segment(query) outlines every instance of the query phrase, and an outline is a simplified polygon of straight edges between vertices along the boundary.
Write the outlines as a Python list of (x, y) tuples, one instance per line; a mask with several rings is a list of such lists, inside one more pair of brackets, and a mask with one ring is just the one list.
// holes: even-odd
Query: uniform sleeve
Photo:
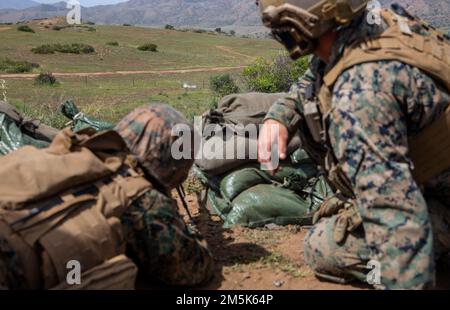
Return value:
[(307, 70), (307, 72), (302, 76), (297, 84), (293, 85), (289, 92), (285, 97), (280, 99), (276, 101), (267, 114), (265, 120), (271, 119), (279, 122), (286, 126), (290, 132), (294, 132), (297, 128), (302, 119), (301, 115), (302, 111), (299, 111), (301, 101), (303, 100), (305, 95), (306, 89), (309, 85), (315, 81), (315, 77), (311, 70)]
[(170, 285), (180, 285), (191, 286), (200, 284), (210, 279), (213, 272), (213, 260), (205, 241), (199, 234), (194, 232), (187, 227), (178, 211), (175, 201), (154, 190), (133, 203), (130, 211), (125, 214), (123, 221), (128, 239), (128, 249), (137, 262), (140, 269), (148, 275)]
[(335, 155), (353, 185), (357, 198), (358, 208), (362, 217), (366, 241), (372, 252), (371, 259), (378, 261), (381, 267), (381, 280), (384, 287), (391, 289), (425, 288), (434, 282), (433, 244), (431, 227), (425, 199), (411, 172), (412, 164), (408, 156), (408, 136), (411, 128), (425, 124), (432, 119), (438, 103), (434, 82), (418, 70), (399, 62), (379, 62), (356, 66), (341, 75), (334, 88), (331, 117), (327, 121), (329, 125), (329, 134)]

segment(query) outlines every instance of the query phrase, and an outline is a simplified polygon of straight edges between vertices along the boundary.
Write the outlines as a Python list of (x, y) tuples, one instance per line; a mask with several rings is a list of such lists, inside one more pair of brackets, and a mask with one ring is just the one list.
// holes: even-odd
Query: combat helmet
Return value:
[(294, 60), (298, 58), (312, 53), (317, 43), (317, 39), (330, 30), (338, 26), (349, 24), (353, 19), (361, 14), (365, 9), (369, 1), (367, 0), (256, 0), (259, 6), (262, 14), (262, 18), (264, 25), (270, 28), (276, 40), (283, 44), (287, 49)]
[(193, 164), (194, 154), (188, 159), (183, 159), (175, 160), (171, 153), (172, 146), (180, 137), (172, 135), (172, 130), (175, 125), (187, 126), (193, 134), (193, 127), (182, 114), (167, 105), (159, 104), (152, 104), (152, 105), (141, 107), (134, 110), (118, 123), (115, 129), (123, 138), (132, 154), (135, 156), (138, 162), (151, 181), (155, 181), (166, 190), (169, 190), (177, 187), (187, 178), (189, 171)]

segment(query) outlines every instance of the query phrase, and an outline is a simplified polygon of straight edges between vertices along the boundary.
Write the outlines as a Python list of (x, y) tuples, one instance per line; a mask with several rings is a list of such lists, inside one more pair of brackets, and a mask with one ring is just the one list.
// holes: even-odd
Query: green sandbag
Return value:
[(227, 216), (224, 225), (226, 227), (230, 227), (236, 225), (240, 225), (250, 227), (259, 227), (271, 223), (282, 225), (296, 224), (301, 225), (310, 225), (312, 220), (312, 215), (308, 213), (310, 203), (308, 200), (301, 197), (294, 192), (285, 188), (277, 187), (273, 185), (261, 184), (253, 187), (245, 191), (233, 200), (232, 204), (233, 208)]
[(304, 149), (300, 148), (298, 148), (298, 149), (290, 155), (292, 163), (297, 164), (314, 164), (313, 160), (312, 160)]
[(333, 191), (323, 176), (321, 176), (311, 181), (311, 186), (304, 189), (304, 193), (307, 194), (308, 199), (310, 202), (309, 212), (311, 213), (315, 212), (319, 208), (326, 198), (330, 197), (334, 194)]
[(32, 137), (25, 134), (21, 130), (14, 121), (5, 114), (0, 113), (0, 155), (5, 155), (16, 150), (25, 145), (32, 145), (38, 148), (43, 148), (48, 146), (50, 144), (46, 141), (43, 141), (35, 139)]
[(266, 172), (260, 170), (256, 168), (245, 168), (233, 172), (228, 175), (221, 180), (220, 185), (220, 191), (222, 196), (229, 201), (231, 201), (244, 191), (256, 185), (261, 184), (269, 184), (273, 182)]
[(245, 168), (232, 172), (223, 178), (220, 183), (220, 190), (222, 197), (231, 201), (244, 191), (258, 184), (266, 184), (277, 183), (282, 184), (287, 188), (297, 191), (301, 191), (308, 182), (309, 179), (315, 176), (317, 171), (313, 165), (308, 165), (304, 164), (297, 167), (289, 165), (282, 165), (279, 171), (274, 176), (270, 175), (267, 171), (263, 171), (257, 168)]
[(96, 129), (98, 131), (114, 129), (114, 124), (108, 122), (102, 121), (92, 117), (87, 116), (77, 108), (73, 101), (66, 101), (61, 105), (60, 110), (63, 115), (72, 120), (71, 125), (71, 129), (76, 132), (89, 127)]

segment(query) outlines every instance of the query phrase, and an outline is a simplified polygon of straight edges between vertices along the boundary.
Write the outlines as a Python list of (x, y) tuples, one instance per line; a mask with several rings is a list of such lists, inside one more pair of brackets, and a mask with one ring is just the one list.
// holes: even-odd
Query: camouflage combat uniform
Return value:
[[(127, 246), (126, 254), (133, 259), (146, 279), (158, 280), (170, 285), (185, 285), (189, 286), (201, 284), (210, 279), (213, 272), (213, 260), (205, 241), (201, 236), (186, 225), (178, 210), (176, 201), (171, 198), (170, 191), (184, 181), (194, 160), (183, 160), (175, 161), (171, 156), (170, 147), (175, 138), (171, 136), (171, 129), (175, 124), (184, 123), (189, 125), (183, 116), (171, 108), (160, 105), (156, 105), (135, 110), (122, 120), (115, 129), (122, 136), (135, 160), (139, 163), (138, 168), (152, 184), (152, 189), (133, 200), (132, 204), (120, 217)], [(13, 251), (8, 243), (0, 235), (0, 289), (26, 289), (23, 273), (18, 255)]]
[[(357, 65), (344, 72), (338, 79), (333, 89), (332, 114), (326, 121), (329, 125), (328, 133), (334, 154), (351, 183), (355, 193), (357, 209), (363, 221), (362, 226), (352, 232), (343, 242), (338, 244), (334, 241), (333, 232), (338, 215), (321, 219), (310, 231), (305, 241), (305, 259), (317, 275), (337, 280), (352, 278), (366, 279), (368, 260), (377, 260), (381, 265), (381, 283), (377, 288), (399, 289), (432, 287), (435, 279), (435, 256), (450, 250), (450, 172), (445, 173), (422, 188), (417, 185), (411, 174), (412, 163), (408, 156), (408, 136), (412, 136), (431, 123), (442, 113), (450, 102), (450, 94), (420, 70), (398, 61), (379, 61)], [(322, 78), (340, 58), (344, 47), (361, 38), (370, 37), (382, 31), (385, 25), (368, 25), (364, 16), (342, 31), (333, 48), (331, 60), (327, 65), (315, 57), (311, 63), (311, 68), (286, 98), (275, 103), (265, 118), (276, 120), (287, 126), (291, 133), (298, 127), (304, 128), (303, 105), (313, 84), (318, 90)], [(415, 31), (422, 31), (419, 26)]]
[(206, 242), (200, 235), (187, 227), (178, 211), (176, 202), (154, 189), (138, 200), (134, 202), (132, 207), (122, 218), (128, 244), (129, 253), (138, 265), (139, 269), (151, 278), (155, 278), (171, 285), (195, 285), (203, 283), (211, 278), (213, 269), (212, 257), (207, 247)]
[[(127, 240), (127, 253), (134, 261), (145, 278), (151, 280), (158, 280), (170, 285), (183, 285), (190, 286), (203, 283), (211, 278), (213, 270), (213, 261), (205, 240), (197, 233), (188, 228), (178, 211), (175, 201), (156, 190), (152, 190), (134, 202), (129, 211), (124, 214), (122, 218), (123, 229)], [(23, 276), (16, 254), (0, 239), (0, 289), (23, 289)]]

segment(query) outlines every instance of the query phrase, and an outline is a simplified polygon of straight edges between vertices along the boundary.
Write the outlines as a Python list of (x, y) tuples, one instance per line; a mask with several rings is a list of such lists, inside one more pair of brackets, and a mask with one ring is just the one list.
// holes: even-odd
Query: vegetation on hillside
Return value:
[(32, 52), (36, 54), (53, 54), (56, 52), (64, 53), (79, 54), (87, 54), (94, 53), (95, 49), (91, 46), (86, 44), (78, 43), (74, 43), (70, 44), (47, 44), (41, 45), (32, 49)]
[(158, 50), (158, 46), (156, 44), (150, 43), (146, 43), (139, 46), (138, 45), (138, 50), (143, 51), (157, 52)]
[(17, 30), (20, 31), (24, 32), (35, 33), (35, 31), (27, 25), (22, 25), (18, 26)]
[(57, 80), (55, 76), (53, 74), (49, 72), (44, 72), (46, 73), (40, 73), (35, 79), (35, 83), (38, 85), (47, 85), (52, 86), (56, 84), (57, 84)]
[(5, 59), (0, 59), (0, 72), (11, 73), (25, 73), (33, 71), (33, 69), (38, 68), (39, 68), (39, 64), (27, 62), (28, 61), (15, 61), (11, 60), (8, 58), (3, 58)]
[(222, 74), (220, 75), (216, 75), (211, 77), (210, 82), (210, 88), (217, 97), (223, 97), (231, 94), (238, 93), (240, 92), (239, 88), (236, 83), (234, 79), (232, 78), (230, 74)]
[(276, 57), (272, 60), (268, 60), (260, 57), (243, 71), (243, 78), (248, 90), (250, 91), (271, 93), (282, 92), (287, 92), (291, 87), (307, 69), (308, 65), (308, 58), (303, 58), (294, 62), (286, 55), (281, 55)]

